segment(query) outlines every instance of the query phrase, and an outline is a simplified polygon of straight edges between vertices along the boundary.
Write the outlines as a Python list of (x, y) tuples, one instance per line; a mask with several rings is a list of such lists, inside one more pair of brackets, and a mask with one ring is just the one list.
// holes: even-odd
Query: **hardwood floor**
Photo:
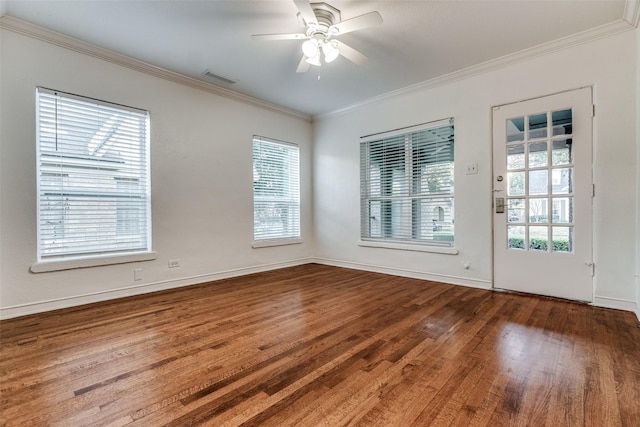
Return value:
[(640, 326), (634, 314), (530, 296), (508, 294), (312, 264), (185, 288), (3, 321), (0, 325), (1, 424), (8, 426), (58, 425), (71, 426), (177, 426), (200, 425), (231, 426), (441, 426), (640, 426)]

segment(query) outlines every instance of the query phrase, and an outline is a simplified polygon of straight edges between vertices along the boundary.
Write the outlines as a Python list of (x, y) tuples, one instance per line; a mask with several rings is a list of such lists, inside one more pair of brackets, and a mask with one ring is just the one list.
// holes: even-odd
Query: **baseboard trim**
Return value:
[(314, 262), (312, 258), (301, 258), (295, 260), (227, 270), (213, 273), (204, 274), (181, 278), (164, 280), (155, 282), (123, 287), (114, 289), (43, 301), (29, 303), (0, 308), (0, 320), (18, 317), (87, 304), (106, 301), (115, 299), (193, 285), (256, 273), (301, 265)]
[[(425, 272), (389, 267), (383, 267), (362, 263), (324, 258), (314, 258), (310, 257), (287, 261), (240, 268), (176, 279), (172, 279), (79, 295), (0, 308), (0, 320), (18, 317), (82, 305), (177, 288), (262, 272), (312, 263), (412, 278), (439, 282), (475, 288), (492, 290), (492, 282), (487, 280)], [(636, 301), (600, 296), (595, 296), (592, 305), (599, 307), (616, 309), (633, 312), (640, 322), (640, 305)]]
[(425, 280), (470, 287), (490, 290), (492, 287), (491, 281), (479, 279), (440, 274), (438, 273), (430, 273), (391, 267), (384, 267), (355, 262), (323, 258), (315, 258), (314, 262), (320, 264), (366, 271)]
[(599, 296), (595, 296), (592, 305), (599, 307), (616, 309), (620, 310), (629, 311), (636, 314), (640, 322), (640, 308), (636, 301), (629, 300), (617, 298)]

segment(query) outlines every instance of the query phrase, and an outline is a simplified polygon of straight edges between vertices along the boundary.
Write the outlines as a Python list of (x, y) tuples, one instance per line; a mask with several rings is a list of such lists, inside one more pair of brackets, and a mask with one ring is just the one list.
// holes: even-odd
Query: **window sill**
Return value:
[(33, 273), (39, 273), (75, 269), (119, 264), (154, 260), (158, 257), (156, 252), (145, 252), (143, 253), (133, 253), (117, 255), (100, 256), (81, 258), (71, 258), (52, 261), (46, 261), (36, 262), (31, 265), (30, 270)]
[(407, 244), (391, 242), (361, 240), (357, 244), (362, 247), (369, 247), (391, 249), (398, 250), (411, 251), (456, 255), (459, 253), (458, 249), (454, 247), (450, 247), (430, 245)]
[(276, 239), (268, 240), (254, 241), (252, 244), (252, 248), (256, 249), (259, 248), (279, 246), (290, 245), (295, 244), (299, 244), (303, 243), (302, 238), (293, 238), (289, 239)]

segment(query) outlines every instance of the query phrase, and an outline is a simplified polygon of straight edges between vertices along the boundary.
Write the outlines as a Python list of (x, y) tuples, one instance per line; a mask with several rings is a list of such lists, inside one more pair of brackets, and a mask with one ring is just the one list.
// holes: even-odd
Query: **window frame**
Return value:
[[(252, 248), (259, 248), (303, 243), (302, 242), (300, 183), (300, 145), (262, 136), (254, 135), (252, 139), (253, 191), (253, 237)], [(286, 194), (274, 195), (264, 195), (257, 192), (256, 183), (260, 181), (257, 165), (256, 150), (261, 150), (264, 143), (265, 147), (280, 147), (288, 151), (285, 156), (294, 155), (293, 164), (284, 163), (276, 166), (288, 171), (279, 175), (282, 180), (277, 180), (276, 185), (282, 185)], [(258, 230), (257, 226), (258, 222), (257, 212), (259, 203), (288, 205), (289, 219), (293, 224), (285, 224), (283, 219), (282, 229), (291, 230), (279, 235), (273, 231)], [(294, 187), (284, 189), (285, 185)], [(285, 162), (284, 158), (278, 160)]]
[[(151, 260), (158, 256), (152, 249), (152, 225), (150, 159), (150, 115), (148, 111), (74, 94), (36, 86), (35, 95), (37, 198), (36, 262), (31, 265), (30, 271), (35, 273)], [(67, 213), (60, 213), (64, 226), (63, 240), (71, 239), (67, 230), (78, 231), (92, 213), (86, 209), (97, 205), (101, 215), (114, 216), (112, 226), (115, 237), (120, 236), (117, 231), (122, 229), (123, 207), (118, 201), (128, 203), (126, 207), (135, 206), (142, 218), (127, 225), (137, 231), (128, 237), (132, 240), (128, 246), (120, 241), (115, 244), (104, 244), (98, 239), (92, 242), (83, 239), (80, 248), (51, 249), (47, 254), (45, 239), (50, 231), (43, 227), (42, 223), (48, 190), (59, 193), (56, 198), (65, 198), (64, 204), (76, 203), (75, 218), (75, 229)], [(121, 142), (107, 144), (111, 136), (119, 133), (122, 122), (105, 127), (108, 121), (93, 119), (93, 124), (87, 124), (92, 114), (113, 112), (113, 117), (121, 118), (126, 123), (141, 123), (142, 137), (120, 138)], [(95, 143), (97, 150), (108, 150), (115, 143), (119, 150), (133, 148), (131, 141), (140, 142), (131, 153), (122, 154), (119, 162), (107, 157), (95, 158), (79, 150), (86, 144), (88, 148)], [(127, 192), (124, 200), (118, 185), (120, 181), (140, 182), (135, 193)], [(49, 107), (40, 104), (50, 102), (55, 101), (55, 130), (44, 130), (51, 121), (47, 116)], [(78, 131), (59, 143), (67, 145), (63, 155), (57, 153), (58, 135), (74, 131)], [(90, 198), (103, 198), (110, 194), (107, 203), (115, 204), (110, 211), (103, 211), (99, 204)], [(65, 118), (58, 119), (58, 101), (69, 108)], [(60, 176), (60, 185), (47, 188), (47, 177)], [(52, 134), (55, 135), (56, 154), (46, 147)], [(93, 128), (99, 128), (93, 134), (93, 138), (102, 131), (101, 140), (88, 140)], [(78, 126), (83, 126), (83, 135)], [(46, 169), (56, 170), (53, 174)], [(67, 128), (58, 129), (59, 125)], [(104, 184), (98, 185), (102, 179)]]
[[(360, 148), (360, 246), (452, 254), (459, 253), (455, 247), (455, 181), (455, 127), (453, 118), (440, 120), (369, 135), (361, 137)], [(440, 240), (422, 237), (426, 223), (421, 220), (423, 209), (421, 203), (427, 201), (427, 208), (433, 212), (439, 205), (429, 207), (428, 202), (438, 200), (450, 200), (450, 220), (447, 225), (451, 230), (451, 240)], [(440, 130), (441, 128), (450, 139), (441, 141), (450, 144), (450, 160), (428, 162), (422, 157), (419, 171), (414, 164), (418, 149), (429, 145), (429, 140), (421, 141), (419, 146), (420, 137), (431, 131)], [(422, 186), (424, 177), (415, 174), (424, 172), (423, 167), (432, 167), (442, 165), (450, 171), (444, 175), (450, 177), (451, 183), (446, 192), (440, 191), (432, 193), (421, 188), (415, 189), (416, 184)], [(395, 167), (392, 174), (380, 170), (380, 166), (372, 162), (372, 154), (379, 154), (394, 149), (402, 154), (388, 154)], [(372, 207), (376, 201), (380, 206), (378, 232), (372, 232)], [(383, 207), (385, 200), (392, 205), (397, 202), (399, 213), (387, 212), (385, 217)], [(401, 195), (395, 195), (394, 190), (388, 189), (400, 187), (396, 181), (405, 182), (405, 187)], [(393, 228), (393, 221), (404, 222), (398, 234)], [(434, 222), (432, 231), (440, 231), (442, 227)], [(437, 176), (429, 173), (429, 177), (433, 176), (440, 177), (440, 172), (436, 172)], [(396, 172), (401, 175), (400, 179), (395, 178)], [(450, 134), (446, 134), (446, 128), (450, 128)], [(372, 148), (375, 143), (377, 147)]]

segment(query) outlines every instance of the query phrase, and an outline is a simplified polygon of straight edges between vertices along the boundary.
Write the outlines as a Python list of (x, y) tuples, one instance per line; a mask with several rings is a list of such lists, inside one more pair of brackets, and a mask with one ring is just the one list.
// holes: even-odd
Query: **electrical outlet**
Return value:
[(473, 174), (477, 174), (478, 172), (478, 165), (477, 163), (474, 163), (470, 164), (466, 164), (465, 167), (465, 174), (468, 175)]
[(171, 268), (175, 268), (180, 267), (180, 260), (176, 259), (172, 260), (169, 260), (168, 263), (168, 267)]
[(142, 280), (142, 277), (143, 269), (139, 268), (135, 269), (134, 270), (134, 281), (138, 281)]

